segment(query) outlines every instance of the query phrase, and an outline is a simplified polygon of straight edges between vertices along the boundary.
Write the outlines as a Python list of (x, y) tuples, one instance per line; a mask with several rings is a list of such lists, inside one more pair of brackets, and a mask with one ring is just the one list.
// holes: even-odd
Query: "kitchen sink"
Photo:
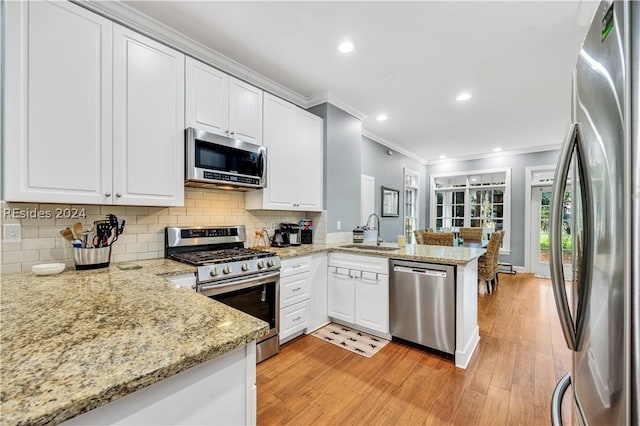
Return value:
[(351, 244), (347, 245), (339, 246), (342, 248), (353, 248), (367, 250), (374, 250), (389, 251), (393, 251), (398, 250), (398, 247), (381, 246), (373, 245), (354, 244)]

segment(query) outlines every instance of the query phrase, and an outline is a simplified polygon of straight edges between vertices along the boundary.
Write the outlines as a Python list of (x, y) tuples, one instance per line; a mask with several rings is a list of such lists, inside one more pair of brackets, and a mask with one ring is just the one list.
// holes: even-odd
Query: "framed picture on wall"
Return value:
[(382, 207), (381, 211), (383, 217), (399, 217), (399, 191), (391, 188), (382, 187)]

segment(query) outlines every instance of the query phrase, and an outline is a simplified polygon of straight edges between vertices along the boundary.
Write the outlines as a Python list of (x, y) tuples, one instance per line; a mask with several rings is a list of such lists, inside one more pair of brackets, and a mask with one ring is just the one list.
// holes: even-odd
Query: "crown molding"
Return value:
[(300, 106), (305, 108), (310, 99), (266, 77), (214, 50), (151, 18), (119, 1), (81, 0), (70, 0), (74, 3), (138, 32), (185, 54), (208, 64), (235, 77)]
[(401, 147), (396, 144), (378, 136), (363, 128), (362, 131), (362, 135), (380, 144), (398, 152), (403, 155), (416, 161), (424, 165), (428, 164), (426, 160), (416, 154)]
[(434, 160), (430, 160), (426, 162), (427, 165), (440, 164), (440, 163), (465, 161), (488, 158), (505, 155), (516, 155), (549, 151), (560, 150), (562, 145), (560, 144), (552, 144), (550, 145), (543, 145), (518, 149), (501, 151), (497, 153), (495, 152), (451, 158)]
[(305, 107), (307, 109), (320, 104), (325, 103), (329, 103), (337, 107), (353, 116), (362, 121), (366, 119), (367, 115), (361, 111), (347, 103), (336, 97), (327, 91), (324, 91), (307, 98), (307, 103)]

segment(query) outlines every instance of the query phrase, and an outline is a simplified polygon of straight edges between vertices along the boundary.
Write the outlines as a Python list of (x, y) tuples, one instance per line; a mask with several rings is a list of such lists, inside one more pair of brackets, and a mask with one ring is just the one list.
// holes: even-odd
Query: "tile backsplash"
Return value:
[[(143, 260), (164, 257), (164, 230), (165, 226), (230, 225), (246, 225), (248, 247), (252, 244), (255, 231), (265, 228), (270, 229), (274, 222), (276, 226), (282, 222), (297, 222), (303, 218), (312, 219), (314, 224), (313, 238), (315, 243), (324, 243), (326, 239), (326, 213), (292, 211), (245, 211), (244, 193), (240, 192), (195, 188), (185, 188), (185, 207), (141, 207), (106, 205), (85, 205), (41, 204), (2, 202), (0, 206), (0, 221), (3, 225), (14, 223), (21, 225), (21, 242), (7, 242), (4, 232), (0, 252), (0, 271), (4, 273), (24, 271), (30, 271), (34, 263), (63, 262), (73, 267), (73, 255), (71, 246), (60, 234), (61, 230), (78, 222), (88, 225), (110, 213), (126, 220), (124, 232), (112, 248), (112, 262)], [(76, 213), (86, 213), (86, 217), (69, 217)]]

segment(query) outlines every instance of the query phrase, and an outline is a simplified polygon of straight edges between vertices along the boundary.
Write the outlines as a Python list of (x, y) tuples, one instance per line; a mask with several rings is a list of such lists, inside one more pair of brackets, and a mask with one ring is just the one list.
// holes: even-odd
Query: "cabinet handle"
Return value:
[(301, 320), (302, 318), (303, 317), (299, 316), (291, 321), (295, 322)]
[(301, 287), (299, 287), (294, 289), (291, 291), (296, 292), (301, 290)]
[(230, 130), (226, 129), (228, 130), (225, 130), (225, 133), (228, 134), (230, 133)]
[(296, 269), (301, 267), (301, 265), (292, 265), (291, 267), (292, 269)]
[(231, 131), (230, 134), (230, 135), (234, 136), (232, 135), (235, 135), (236, 132), (235, 131)]
[(108, 192), (104, 194), (106, 198), (107, 197), (111, 197), (111, 193)]
[(115, 194), (117, 198), (119, 198), (123, 196), (119, 193), (117, 193)]

